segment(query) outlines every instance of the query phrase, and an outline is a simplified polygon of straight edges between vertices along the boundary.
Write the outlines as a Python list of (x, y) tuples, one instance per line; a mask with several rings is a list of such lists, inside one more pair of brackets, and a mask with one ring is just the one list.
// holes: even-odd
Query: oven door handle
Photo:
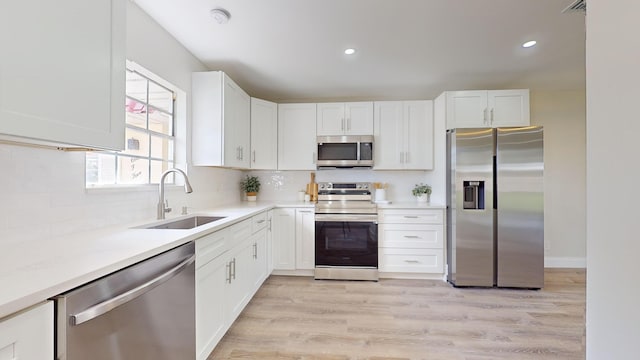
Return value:
[(360, 215), (338, 214), (315, 214), (315, 222), (360, 222), (371, 223), (378, 224), (378, 219), (377, 215)]

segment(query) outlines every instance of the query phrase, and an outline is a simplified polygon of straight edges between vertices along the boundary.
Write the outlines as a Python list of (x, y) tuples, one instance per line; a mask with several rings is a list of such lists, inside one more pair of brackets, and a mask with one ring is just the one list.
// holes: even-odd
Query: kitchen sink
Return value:
[(156, 225), (152, 224), (139, 227), (139, 228), (150, 229), (191, 229), (203, 225), (226, 218), (226, 216), (193, 216), (184, 218), (171, 221)]

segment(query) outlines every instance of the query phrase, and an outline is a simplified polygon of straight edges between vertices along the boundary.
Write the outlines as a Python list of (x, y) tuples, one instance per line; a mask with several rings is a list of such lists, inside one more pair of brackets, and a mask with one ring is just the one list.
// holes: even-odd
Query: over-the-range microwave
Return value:
[(370, 135), (356, 136), (317, 136), (317, 168), (351, 168), (358, 167), (371, 168), (373, 165), (373, 143), (374, 137)]

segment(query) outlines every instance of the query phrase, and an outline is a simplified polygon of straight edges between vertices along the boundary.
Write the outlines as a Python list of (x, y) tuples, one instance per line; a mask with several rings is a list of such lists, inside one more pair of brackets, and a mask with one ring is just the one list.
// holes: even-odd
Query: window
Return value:
[[(105, 152), (86, 153), (86, 187), (121, 185), (155, 184), (159, 182), (161, 174), (168, 169), (174, 167), (175, 157), (175, 112), (176, 92), (151, 79), (152, 76), (146, 76), (128, 66), (126, 74), (126, 91), (125, 106), (126, 124), (125, 133), (126, 137), (125, 150), (118, 152)], [(168, 181), (173, 181), (171, 174)]]

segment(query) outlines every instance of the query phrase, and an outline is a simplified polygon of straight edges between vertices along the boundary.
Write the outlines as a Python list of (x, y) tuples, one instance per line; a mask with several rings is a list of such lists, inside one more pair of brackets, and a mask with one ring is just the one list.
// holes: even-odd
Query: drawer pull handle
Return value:
[(420, 239), (420, 237), (419, 236), (411, 235), (406, 235), (403, 237), (411, 239)]
[(411, 219), (416, 219), (419, 217), (417, 216), (404, 216), (404, 218)]
[(411, 263), (414, 264), (421, 263), (417, 260), (403, 260), (407, 263)]
[(261, 224), (265, 222), (267, 220), (261, 220), (257, 221), (257, 224)]

